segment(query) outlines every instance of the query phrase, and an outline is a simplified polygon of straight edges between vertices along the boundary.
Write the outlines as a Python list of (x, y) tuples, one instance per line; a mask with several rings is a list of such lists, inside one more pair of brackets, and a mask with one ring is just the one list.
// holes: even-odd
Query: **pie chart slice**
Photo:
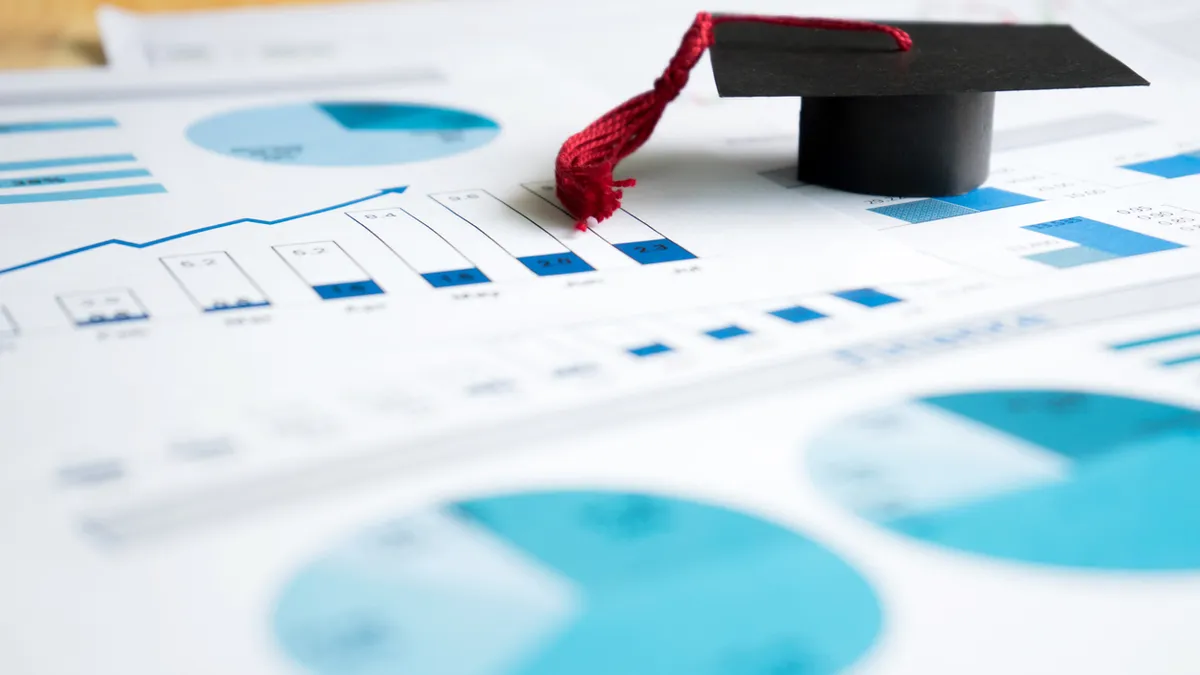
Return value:
[(450, 156), (485, 146), (499, 134), (500, 128), (496, 122), (478, 114), (449, 108), (401, 103), (361, 101), (333, 101), (282, 105), (235, 110), (201, 120), (186, 130), (189, 140), (202, 148), (228, 156), (268, 163), (319, 166), (371, 166), (417, 162)]
[(317, 675), (530, 675), (693, 674), (700, 675), (834, 675), (861, 658), (875, 642), (883, 619), (871, 587), (842, 560), (806, 537), (745, 514), (695, 502), (641, 494), (602, 492), (538, 492), (471, 500), (397, 519), (343, 542), (301, 569), (285, 586), (277, 603), (273, 627), (286, 653)]
[(1135, 571), (1200, 570), (1200, 491), (1194, 487), (1200, 474), (1200, 411), (1136, 398), (1071, 391), (1023, 390), (970, 392), (919, 399), (845, 419), (816, 437), (806, 452), (806, 469), (819, 490), (852, 512), (904, 536), (962, 552), (1027, 563), (1089, 569)]

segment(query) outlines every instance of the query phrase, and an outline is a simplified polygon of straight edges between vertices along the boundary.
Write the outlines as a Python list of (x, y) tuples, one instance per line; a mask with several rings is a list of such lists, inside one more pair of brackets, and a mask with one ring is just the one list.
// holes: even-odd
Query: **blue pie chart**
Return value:
[(210, 151), (247, 160), (278, 164), (321, 166), (366, 166), (400, 164), (442, 158), (478, 148), (492, 141), (500, 133), (500, 126), (493, 120), (472, 112), (442, 107), (402, 103), (358, 101), (301, 103), (242, 109), (216, 115), (194, 123), (186, 132), (191, 142)]
[(280, 592), (272, 625), (283, 650), (314, 675), (829, 675), (841, 672), (869, 652), (882, 626), (881, 608), (871, 587), (845, 562), (815, 542), (795, 532), (739, 512), (681, 499), (615, 492), (567, 491), (510, 494), (450, 504), (378, 524), (332, 547), (298, 571)]
[(997, 390), (947, 394), (907, 401), (844, 419), (814, 439), (806, 453), (806, 469), (819, 490), (847, 509), (902, 536), (947, 549), (1019, 563), (1098, 571), (1173, 572), (1200, 570), (1200, 410), (1137, 398), (1063, 390)]

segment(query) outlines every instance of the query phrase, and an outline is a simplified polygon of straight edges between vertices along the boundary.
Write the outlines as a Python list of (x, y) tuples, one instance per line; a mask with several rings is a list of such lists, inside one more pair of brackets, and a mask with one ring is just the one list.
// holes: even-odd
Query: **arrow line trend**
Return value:
[(370, 195), (303, 213), (289, 216), (275, 220), (264, 220), (252, 218), (242, 218), (186, 231), (143, 242), (134, 242), (118, 239), (111, 239), (86, 245), (6, 268), (0, 268), (0, 276), (108, 246), (120, 246), (138, 249), (143, 249), (190, 236), (241, 224), (255, 224), (267, 226), (273, 226), (344, 208), (375, 199), (388, 194), (401, 194), (406, 190), (407, 186), (382, 189)]

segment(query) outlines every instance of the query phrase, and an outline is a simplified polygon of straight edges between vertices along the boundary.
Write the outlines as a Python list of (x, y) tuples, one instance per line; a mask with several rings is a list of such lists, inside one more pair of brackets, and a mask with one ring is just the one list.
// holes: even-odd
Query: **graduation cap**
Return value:
[(581, 229), (606, 218), (619, 207), (622, 190), (635, 182), (612, 180), (613, 167), (647, 141), (666, 105), (680, 93), (691, 69), (709, 46), (718, 93), (723, 97), (801, 97), (798, 179), (851, 192), (896, 196), (950, 196), (970, 191), (984, 182), (988, 172), (995, 91), (1147, 85), (1143, 78), (1066, 25), (1041, 25), (922, 23), (879, 24), (870, 22), (700, 13), (656, 87), (613, 110), (565, 143), (555, 164), (559, 200), (578, 220)]

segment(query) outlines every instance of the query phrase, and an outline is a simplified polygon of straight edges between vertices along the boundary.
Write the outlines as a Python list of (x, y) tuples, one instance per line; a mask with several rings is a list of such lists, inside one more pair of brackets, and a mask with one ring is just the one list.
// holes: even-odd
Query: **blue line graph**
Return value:
[(264, 220), (252, 218), (242, 218), (186, 231), (144, 242), (134, 242), (117, 239), (111, 239), (86, 245), (9, 267), (0, 269), (0, 276), (108, 246), (121, 246), (131, 248), (142, 249), (199, 234), (215, 230), (242, 224), (254, 224), (268, 226), (280, 225), (292, 221), (344, 208), (375, 199), (388, 194), (401, 194), (406, 190), (407, 186), (382, 189), (370, 195), (303, 213), (289, 216), (275, 220)]

